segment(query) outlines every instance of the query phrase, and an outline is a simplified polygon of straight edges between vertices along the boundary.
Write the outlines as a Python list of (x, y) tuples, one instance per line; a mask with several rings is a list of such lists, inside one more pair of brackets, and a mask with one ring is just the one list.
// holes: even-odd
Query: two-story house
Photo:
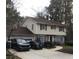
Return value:
[(24, 23), (23, 22), (22, 27), (26, 27), (27, 28), (33, 33), (33, 37), (32, 40), (38, 40), (38, 39), (42, 41), (40, 42), (49, 41), (53, 42), (53, 41), (63, 44), (65, 40), (66, 32), (65, 24), (61, 24), (57, 22), (54, 22), (50, 20), (48, 20), (37, 18), (30, 17), (26, 17)]

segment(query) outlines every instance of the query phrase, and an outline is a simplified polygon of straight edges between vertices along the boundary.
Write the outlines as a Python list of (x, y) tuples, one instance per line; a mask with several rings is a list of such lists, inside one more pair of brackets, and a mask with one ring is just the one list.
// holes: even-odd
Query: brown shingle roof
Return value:
[(37, 24), (43, 24), (50, 25), (63, 26), (67, 26), (64, 24), (59, 23), (61, 22), (52, 21), (54, 20), (49, 20), (41, 18), (28, 17), (25, 18), (26, 20), (30, 18), (31, 19), (37, 22)]
[(11, 36), (33, 36), (33, 33), (28, 29), (24, 27), (19, 27), (16, 29), (14, 29)]

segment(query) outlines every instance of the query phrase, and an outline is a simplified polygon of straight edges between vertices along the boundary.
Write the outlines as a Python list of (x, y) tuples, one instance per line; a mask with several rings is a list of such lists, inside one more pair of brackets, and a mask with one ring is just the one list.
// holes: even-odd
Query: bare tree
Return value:
[(14, 4), (13, 1), (9, 0), (6, 0), (6, 28), (7, 36), (10, 37), (11, 33), (13, 30), (15, 23), (17, 25), (18, 23), (18, 26), (21, 22), (23, 18), (24, 17), (19, 16), (19, 12), (16, 12), (18, 11), (14, 8)]

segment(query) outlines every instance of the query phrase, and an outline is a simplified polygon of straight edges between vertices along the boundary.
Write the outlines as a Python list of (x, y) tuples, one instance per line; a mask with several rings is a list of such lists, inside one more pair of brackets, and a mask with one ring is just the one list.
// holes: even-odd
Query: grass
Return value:
[(6, 51), (6, 59), (22, 59), (12, 54), (7, 50)]
[(73, 54), (73, 46), (65, 45), (64, 44), (63, 49), (59, 50), (58, 51), (66, 53)]

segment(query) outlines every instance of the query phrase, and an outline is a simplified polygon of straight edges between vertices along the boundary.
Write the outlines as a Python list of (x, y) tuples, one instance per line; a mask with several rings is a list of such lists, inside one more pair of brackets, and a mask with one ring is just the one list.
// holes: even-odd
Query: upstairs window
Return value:
[(45, 29), (46, 31), (47, 29), (47, 25), (44, 25)]
[(51, 29), (56, 29), (56, 27), (57, 26), (53, 25), (52, 24)]
[(44, 28), (42, 24), (40, 24), (40, 30), (43, 30)]
[(47, 30), (47, 25), (40, 24), (40, 30)]
[(59, 31), (63, 31), (64, 33), (64, 27), (59, 27)]

